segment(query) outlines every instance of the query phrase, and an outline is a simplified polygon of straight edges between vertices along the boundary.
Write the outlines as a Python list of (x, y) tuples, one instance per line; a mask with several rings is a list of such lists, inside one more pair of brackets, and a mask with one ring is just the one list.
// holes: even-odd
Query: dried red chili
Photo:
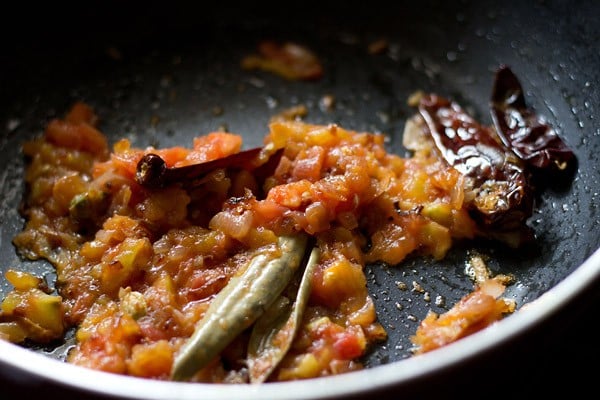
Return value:
[(434, 94), (421, 96), (418, 108), (436, 147), (443, 158), (467, 178), (465, 190), (474, 194), (468, 204), (474, 217), (483, 228), (492, 232), (514, 232), (520, 234), (516, 243), (514, 237), (510, 240), (515, 246), (531, 236), (524, 222), (531, 215), (533, 207), (533, 196), (528, 174), (522, 161), (496, 139), (493, 129), (480, 124), (470, 116), (456, 103)]
[(573, 153), (558, 135), (556, 131), (541, 117), (531, 110), (526, 104), (522, 87), (518, 79), (509, 67), (502, 65), (496, 73), (490, 104), (491, 113), (498, 135), (504, 144), (513, 151), (516, 155), (530, 166), (534, 168), (533, 173), (537, 169), (546, 169), (562, 170), (566, 169), (570, 161), (575, 158)]

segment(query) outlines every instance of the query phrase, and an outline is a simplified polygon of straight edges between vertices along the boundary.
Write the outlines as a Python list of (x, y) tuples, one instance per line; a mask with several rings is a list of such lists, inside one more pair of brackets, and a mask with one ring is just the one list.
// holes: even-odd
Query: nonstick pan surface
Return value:
[[(11, 241), (24, 223), (17, 211), (23, 194), (24, 161), (20, 152), (22, 142), (39, 134), (50, 118), (62, 115), (75, 100), (85, 100), (101, 117), (100, 128), (112, 141), (127, 136), (136, 147), (190, 145), (194, 137), (222, 127), (243, 135), (246, 148), (261, 145), (271, 115), (300, 103), (309, 107), (305, 121), (325, 124), (333, 122), (352, 130), (386, 133), (389, 150), (407, 156), (401, 142), (404, 123), (415, 111), (407, 106), (407, 97), (416, 90), (431, 91), (457, 100), (483, 123), (492, 123), (487, 108), (495, 68), (507, 63), (522, 81), (529, 105), (547, 118), (576, 154), (578, 164), (572, 180), (553, 182), (543, 187), (530, 223), (536, 233), (535, 244), (517, 251), (490, 243), (472, 242), (457, 245), (442, 262), (412, 256), (397, 267), (367, 266), (368, 286), (390, 339), (365, 357), (368, 369), (351, 378), (331, 379), (261, 387), (239, 388), (132, 381), (63, 365), (64, 347), (28, 349), (25, 353), (3, 343), (0, 361), (8, 381), (27, 382), (28, 366), (56, 365), (52, 375), (33, 367), (29, 372), (40, 386), (50, 381), (66, 390), (145, 398), (313, 398), (358, 395), (405, 386), (419, 387), (429, 375), (456, 366), (528, 332), (531, 340), (542, 340), (530, 332), (548, 319), (569, 316), (565, 321), (576, 320), (575, 299), (585, 294), (597, 303), (600, 256), (594, 253), (600, 246), (598, 203), (600, 136), (596, 113), (600, 99), (600, 61), (598, 44), (600, 29), (592, 20), (600, 11), (595, 2), (527, 2), (440, 2), (383, 4), (339, 3), (310, 4), (273, 8), (245, 5), (236, 7), (150, 3), (141, 7), (108, 3), (70, 13), (44, 8), (28, 19), (29, 36), (5, 36), (0, 99), (0, 183), (0, 243), (1, 269), (16, 267), (44, 276), (51, 285), (55, 277), (48, 263), (19, 260)], [(521, 305), (543, 298), (527, 313), (517, 313), (491, 329), (419, 360), (410, 359), (410, 338), (429, 309), (442, 313), (474, 287), (464, 270), (468, 255), (475, 251), (490, 257), (491, 271), (516, 276), (505, 294)], [(266, 72), (241, 70), (239, 61), (263, 39), (289, 40), (309, 46), (324, 63), (324, 78), (314, 82), (294, 82)], [(370, 54), (368, 45), (382, 39), (389, 45), (382, 53)], [(324, 95), (333, 95), (336, 105), (330, 110), (322, 107), (320, 102)], [(11, 286), (1, 278), (0, 294), (5, 295)], [(410, 289), (416, 284), (426, 291), (429, 302), (421, 291)], [(398, 289), (400, 281), (410, 290)]]

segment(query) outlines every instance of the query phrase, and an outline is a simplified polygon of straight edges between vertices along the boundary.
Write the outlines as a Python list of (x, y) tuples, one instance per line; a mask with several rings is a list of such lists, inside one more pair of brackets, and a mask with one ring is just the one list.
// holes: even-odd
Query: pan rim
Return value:
[(473, 358), (485, 351), (498, 347), (539, 324), (557, 312), (600, 277), (600, 247), (577, 268), (556, 285), (547, 291), (520, 311), (489, 327), (466, 338), (431, 352), (388, 364), (338, 375), (313, 379), (270, 383), (259, 385), (246, 385), (187, 383), (159, 381), (114, 374), (88, 369), (56, 360), (0, 339), (0, 363), (27, 373), (34, 378), (94, 394), (116, 396), (126, 399), (162, 400), (167, 399), (191, 400), (199, 398), (220, 400), (243, 397), (248, 400), (283, 399), (326, 399), (358, 394), (394, 386), (400, 386)]

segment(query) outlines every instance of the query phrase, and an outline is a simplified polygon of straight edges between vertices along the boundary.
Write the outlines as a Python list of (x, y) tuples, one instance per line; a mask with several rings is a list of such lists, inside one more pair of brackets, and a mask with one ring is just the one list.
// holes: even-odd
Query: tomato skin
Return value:
[(208, 161), (225, 157), (240, 152), (242, 145), (242, 137), (236, 134), (224, 132), (211, 132), (203, 136), (196, 137), (193, 142), (193, 149), (188, 156), (186, 160), (176, 166), (179, 166)]
[(291, 173), (298, 179), (306, 179), (312, 182), (314, 182), (321, 178), (321, 172), (326, 154), (326, 150), (321, 146), (315, 146), (307, 148), (303, 157), (296, 162)]
[(339, 358), (349, 360), (360, 357), (363, 354), (364, 348), (359, 338), (352, 332), (347, 331), (342, 332), (335, 335), (335, 340), (333, 346)]
[(324, 72), (323, 66), (315, 53), (307, 47), (294, 42), (277, 43), (270, 40), (266, 40), (258, 44), (258, 54), (254, 54), (247, 56), (243, 59), (241, 64), (242, 68), (249, 70), (260, 69), (274, 73), (288, 80), (318, 80), (323, 76)]
[(82, 123), (86, 123), (91, 125), (95, 127), (98, 121), (98, 117), (92, 107), (85, 103), (80, 101), (75, 102), (65, 116), (64, 120), (70, 123), (77, 124)]
[(103, 158), (108, 154), (108, 145), (107, 140), (103, 134), (91, 125), (85, 122), (78, 123), (74, 123), (62, 120), (54, 119), (48, 124), (45, 131), (45, 136), (48, 141), (56, 145), (64, 147), (87, 152)]

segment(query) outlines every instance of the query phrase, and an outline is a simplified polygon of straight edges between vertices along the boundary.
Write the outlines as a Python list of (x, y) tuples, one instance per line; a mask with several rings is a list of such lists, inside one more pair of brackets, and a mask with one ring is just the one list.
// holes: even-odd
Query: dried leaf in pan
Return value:
[(318, 248), (314, 247), (312, 250), (306, 266), (303, 271), (297, 271), (300, 279), (299, 285), (295, 286), (295, 290), (290, 290), (286, 296), (282, 295), (275, 301), (255, 323), (250, 338), (248, 348), (248, 360), (249, 375), (251, 383), (261, 383), (267, 380), (270, 375), (289, 350), (301, 323), (311, 290), (311, 278), (320, 257)]
[(279, 250), (275, 255), (262, 253), (254, 257), (244, 272), (240, 275), (232, 277), (227, 285), (218, 294), (212, 302), (203, 318), (199, 321), (192, 336), (185, 345), (181, 348), (174, 361), (171, 375), (173, 380), (185, 380), (190, 378), (209, 363), (238, 335), (253, 324), (283, 291), (290, 281), (303, 260), (308, 240), (307, 236), (302, 234), (288, 236), (279, 237)]

